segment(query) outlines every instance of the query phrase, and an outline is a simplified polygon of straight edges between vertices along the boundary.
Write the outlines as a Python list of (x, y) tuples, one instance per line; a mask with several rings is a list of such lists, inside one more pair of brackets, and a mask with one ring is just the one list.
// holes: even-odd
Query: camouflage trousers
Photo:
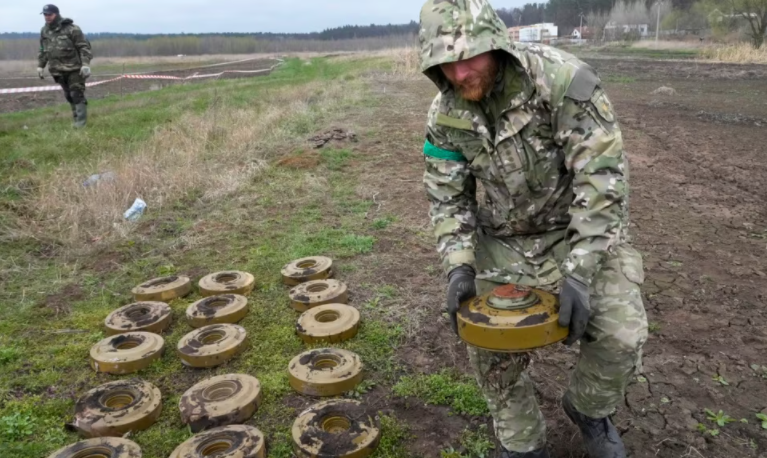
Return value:
[[(592, 313), (586, 334), (580, 343), (580, 356), (568, 389), (568, 394), (575, 408), (588, 417), (601, 418), (610, 415), (622, 400), (628, 383), (633, 375), (641, 369), (641, 350), (647, 338), (647, 320), (639, 288), (644, 279), (641, 255), (627, 243), (615, 249), (594, 279), (590, 288), (590, 302)], [(546, 425), (535, 396), (535, 388), (526, 371), (531, 359), (530, 354), (496, 353), (468, 346), (470, 360), (494, 421), (496, 436), (508, 451), (525, 452), (542, 448), (546, 442)], [(501, 270), (515, 276), (508, 266), (529, 264), (529, 259), (498, 239), (480, 235), (478, 242), (477, 259), (479, 272), (493, 270), (495, 280)], [(477, 283), (477, 294), (484, 294), (499, 286), (498, 282), (479, 279)], [(515, 277), (515, 282), (534, 286), (532, 279)], [(554, 255), (567, 252), (557, 247), (549, 252)], [(549, 272), (547, 278), (553, 278)]]
[(74, 105), (82, 103), (87, 103), (85, 96), (86, 82), (84, 77), (80, 75), (79, 71), (75, 71), (73, 72), (65, 72), (53, 75), (54, 81), (62, 87), (66, 99), (69, 103)]

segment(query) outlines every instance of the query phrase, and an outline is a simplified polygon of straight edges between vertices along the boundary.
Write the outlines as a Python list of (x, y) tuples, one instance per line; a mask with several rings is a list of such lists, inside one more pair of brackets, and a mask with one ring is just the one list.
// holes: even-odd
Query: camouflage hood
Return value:
[(44, 26), (45, 29), (46, 27), (51, 30), (57, 30), (57, 29), (72, 25), (74, 23), (72, 19), (66, 18), (59, 16), (54, 22), (49, 25)]
[(421, 11), (419, 37), (421, 49), (421, 71), (443, 89), (447, 83), (438, 65), (467, 59), (494, 50), (511, 51), (512, 45), (506, 26), (487, 0), (427, 0)]

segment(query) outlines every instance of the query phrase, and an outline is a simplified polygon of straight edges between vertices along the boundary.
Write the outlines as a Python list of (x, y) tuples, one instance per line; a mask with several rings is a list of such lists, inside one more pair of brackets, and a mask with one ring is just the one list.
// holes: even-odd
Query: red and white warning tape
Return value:
[[(166, 75), (127, 74), (106, 80), (90, 82), (86, 83), (86, 87), (92, 87), (124, 79), (170, 80), (179, 81), (186, 81), (195, 79), (220, 77), (225, 74), (231, 73), (244, 74), (254, 74), (271, 72), (275, 68), (283, 62), (281, 61), (268, 69), (254, 70), (229, 70), (211, 74), (195, 74), (185, 77), (181, 77)], [(0, 94), (12, 94), (36, 92), (44, 92), (61, 90), (60, 86), (56, 85), (54, 86), (42, 86), (0, 89)]]

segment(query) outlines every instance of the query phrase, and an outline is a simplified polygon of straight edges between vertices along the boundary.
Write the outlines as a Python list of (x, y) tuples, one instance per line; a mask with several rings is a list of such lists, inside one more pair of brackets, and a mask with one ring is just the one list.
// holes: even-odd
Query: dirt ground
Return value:
[[(153, 90), (158, 90), (171, 85), (196, 83), (214, 78), (182, 82), (169, 80), (129, 79), (120, 80), (86, 89), (86, 98), (93, 100), (113, 95), (120, 95)], [(28, 109), (65, 103), (63, 91), (50, 91), (15, 94), (0, 94), (0, 113), (19, 111)], [(155, 75), (184, 77), (196, 74), (210, 74), (217, 73), (227, 70), (256, 70), (267, 69), (274, 65), (277, 61), (270, 59), (259, 60), (202, 68), (152, 72)], [(56, 85), (51, 76), (46, 73), (45, 80), (33, 79), (0, 79), (0, 89), (9, 88)], [(217, 78), (237, 78), (265, 76), (268, 72), (253, 74), (224, 74)], [(94, 75), (87, 82), (92, 82), (115, 78), (113, 76), (102, 76)]]
[[(631, 385), (614, 418), (632, 457), (767, 457), (767, 432), (761, 428), (754, 414), (767, 411), (767, 347), (767, 186), (767, 167), (763, 147), (767, 132), (767, 67), (666, 62), (625, 61), (598, 59), (590, 62), (606, 80), (625, 80), (629, 83), (605, 83), (619, 115), (632, 168), (631, 188), (632, 230), (636, 247), (644, 254), (646, 277), (643, 293), (653, 332), (645, 348), (643, 373)], [(466, 352), (449, 331), (442, 313), (444, 289), (429, 231), (427, 205), (420, 181), (423, 170), (422, 158), (412, 146), (423, 137), (424, 116), (435, 90), (427, 81), (397, 82), (382, 80), (375, 85), (384, 98), (383, 108), (375, 113), (383, 132), (375, 137), (390, 139), (365, 143), (356, 148), (380, 159), (361, 179), (369, 193), (375, 192), (385, 211), (397, 215), (401, 223), (378, 240), (375, 271), (406, 291), (405, 305), (421, 318), (422, 327), (411, 333), (399, 354), (401, 362), (415, 372), (432, 373), (449, 366), (468, 372)], [(576, 430), (560, 410), (560, 400), (578, 352), (559, 346), (538, 352), (531, 370), (548, 423), (550, 451), (557, 458), (585, 456)], [(416, 437), (413, 450), (416, 456), (434, 457), (468, 425), (485, 422), (489, 419), (449, 416), (446, 409), (392, 398), (382, 393), (370, 397), (409, 422)], [(705, 409), (722, 410), (736, 420), (720, 428), (706, 418)], [(650, 94), (661, 85), (674, 88), (678, 95), (664, 96)], [(717, 437), (697, 431), (699, 423), (720, 431)]]

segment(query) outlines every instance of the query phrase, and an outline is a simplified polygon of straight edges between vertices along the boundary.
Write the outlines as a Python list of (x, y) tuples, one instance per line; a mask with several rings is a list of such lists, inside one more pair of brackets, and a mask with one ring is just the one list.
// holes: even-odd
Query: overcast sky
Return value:
[[(61, 10), (62, 16), (71, 18), (87, 32), (159, 33), (246, 32), (310, 32), (350, 24), (357, 25), (370, 24), (403, 23), (418, 19), (422, 0), (185, 0), (61, 0), (55, 3)], [(0, 0), (0, 32), (37, 32), (44, 22), (40, 12), (44, 3), (34, 5), (28, 1)], [(493, 0), (495, 8), (507, 8), (524, 5), (525, 0)]]

